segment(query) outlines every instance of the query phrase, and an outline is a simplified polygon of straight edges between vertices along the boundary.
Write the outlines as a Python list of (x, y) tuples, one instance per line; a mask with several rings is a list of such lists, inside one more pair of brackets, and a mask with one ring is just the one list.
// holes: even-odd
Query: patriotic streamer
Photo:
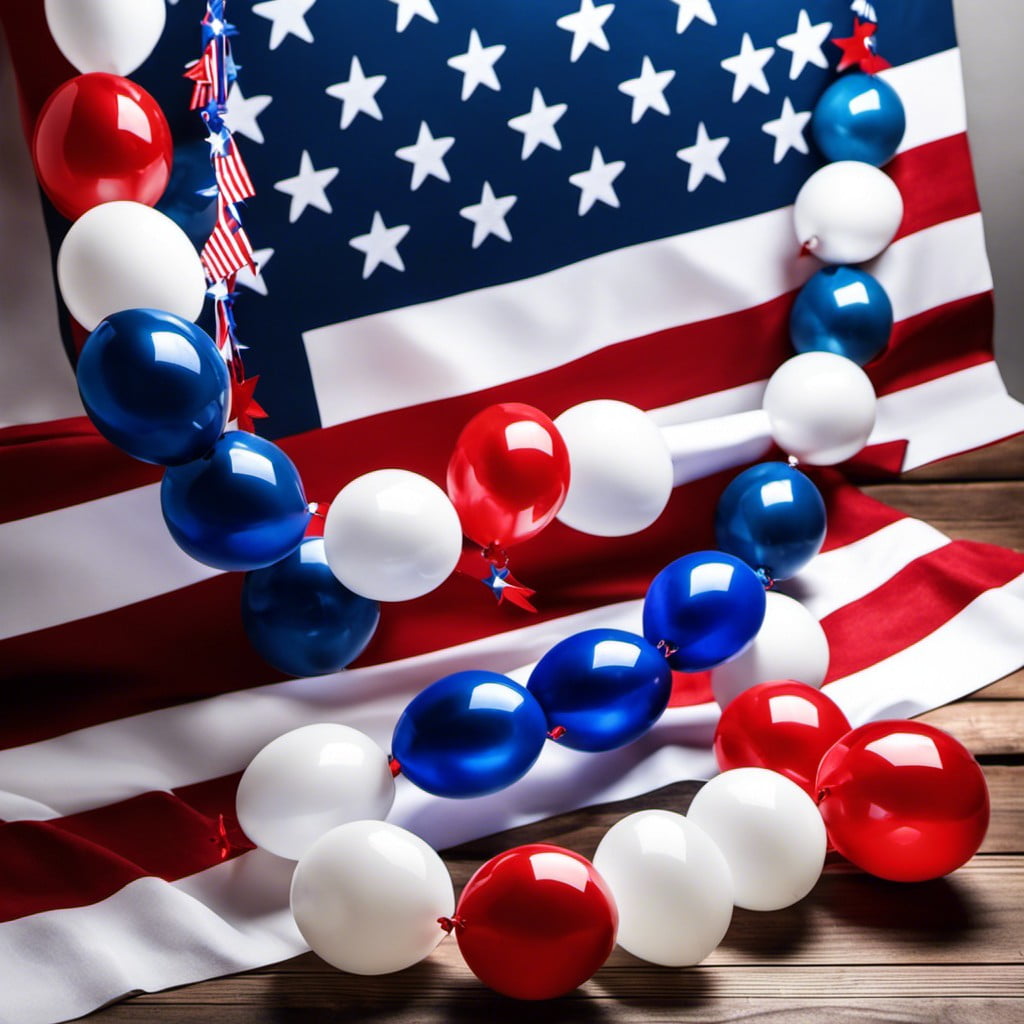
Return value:
[(232, 381), (232, 417), (242, 430), (253, 431), (253, 420), (268, 415), (252, 397), (258, 378), (246, 379), (240, 353), (243, 347), (238, 341), (233, 308), (237, 271), (247, 267), (256, 275), (259, 271), (251, 242), (242, 224), (239, 204), (255, 195), (255, 189), (240, 152), (224, 119), (229, 85), (236, 80), (238, 68), (232, 57), (229, 38), (237, 34), (237, 28), (225, 20), (225, 0), (209, 0), (202, 24), (203, 54), (184, 73), (194, 84), (189, 109), (199, 110), (207, 129), (218, 194), (216, 224), (201, 253), (201, 259), (215, 304), (216, 342), (231, 371)]

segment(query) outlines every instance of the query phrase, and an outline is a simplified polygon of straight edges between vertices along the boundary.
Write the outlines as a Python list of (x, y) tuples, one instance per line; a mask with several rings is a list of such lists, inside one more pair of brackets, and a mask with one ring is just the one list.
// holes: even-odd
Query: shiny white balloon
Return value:
[(582, 532), (599, 536), (622, 536), (639, 532), (652, 524), (663, 511), (672, 493), (673, 469), (671, 455), (658, 427), (645, 412), (627, 403), (611, 400), (596, 400), (579, 404), (565, 411), (554, 421), (569, 450), (571, 473), (567, 496), (557, 518), (567, 525)]
[(194, 246), (179, 226), (161, 212), (142, 204), (125, 200), (100, 204), (84, 213), (70, 228), (58, 252), (57, 277), (61, 293), (72, 316), (90, 332), (109, 314), (132, 308), (151, 308), (171, 312), (193, 322), (201, 312), (206, 290), (205, 274)]
[(391, 808), (396, 790), (386, 753), (366, 735), (342, 724), (322, 723), (298, 728), (273, 740), (256, 755), (240, 779), (236, 797), (237, 818), (245, 834), (258, 846), (278, 856), (297, 861), (316, 840), (336, 826), (356, 820), (385, 818)]
[(828, 352), (813, 351), (794, 356), (781, 365), (769, 379), (762, 406), (768, 416), (773, 439), (783, 451), (810, 465), (832, 465), (847, 460), (859, 452), (867, 443), (875, 422), (877, 400), (870, 380), (862, 369), (850, 359)]
[(823, 262), (835, 264), (860, 263), (874, 258), (890, 244), (895, 236), (903, 217), (903, 200), (898, 188), (886, 173), (871, 165), (857, 161), (837, 161), (821, 168), (807, 180), (796, 197), (794, 208), (794, 223), (798, 240)]
[(663, 810), (643, 810), (618, 821), (603, 837), (593, 859), (594, 866), (610, 887), (619, 913), (618, 944), (634, 956), (664, 966), (691, 966), (705, 959), (724, 938), (732, 917), (734, 893), (730, 870), (720, 850), (696, 824), (679, 814)]
[(58, 47), (71, 64), (81, 72), (106, 72), (122, 76), (128, 75), (145, 61), (157, 44), (164, 29), (166, 17), (164, 0), (45, 0), (45, 14), (50, 32)]
[(702, 829), (719, 848), (729, 866), (734, 885), (736, 906), (755, 911), (778, 910), (797, 902), (811, 891), (822, 871), (827, 847), (825, 826), (814, 802), (798, 785), (780, 774), (760, 768), (741, 768), (725, 772), (706, 783), (695, 797), (687, 813), (688, 819)]
[(291, 909), (300, 932), (313, 951), (338, 969), (364, 975), (377, 975), (401, 970), (423, 960), (445, 936), (436, 919), (454, 914), (454, 893), (449, 872), (436, 852), (417, 835), (382, 821), (360, 821), (341, 825), (321, 837), (297, 863), (291, 887)]
[(338, 493), (327, 514), (324, 529), (325, 552), (329, 567), (342, 584), (357, 594), (377, 601), (401, 601), (416, 598), (436, 588), (452, 573), (462, 552), (462, 531), (457, 512), (446, 494), (430, 480), (407, 470), (387, 469), (366, 474), (350, 482)]
[(796, 600), (777, 592), (766, 594), (765, 618), (751, 645), (737, 657), (711, 669), (711, 683), (715, 699), (723, 709), (742, 692), (760, 683), (784, 680), (795, 680), (819, 689), (825, 679), (829, 662), (829, 649), (826, 636), (819, 622)]

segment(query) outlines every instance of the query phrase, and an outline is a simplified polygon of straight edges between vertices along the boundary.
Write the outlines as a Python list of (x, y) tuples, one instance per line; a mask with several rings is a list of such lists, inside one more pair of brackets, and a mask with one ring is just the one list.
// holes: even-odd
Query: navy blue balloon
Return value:
[(197, 458), (209, 451), (224, 429), (228, 418), (230, 390), (229, 372), (212, 339), (196, 325), (172, 313), (151, 309), (134, 309), (116, 312), (103, 320), (87, 338), (77, 364), (77, 383), (85, 410), (101, 435), (138, 460), (165, 465), (179, 465)]
[(797, 352), (824, 351), (843, 356), (863, 366), (882, 352), (888, 343), (893, 327), (893, 311), (891, 302), (884, 288), (871, 274), (857, 268), (845, 266), (828, 266), (812, 276), (797, 295), (790, 317), (790, 337)]
[(204, 139), (177, 144), (174, 149), (171, 174), (163, 195), (155, 207), (181, 227), (197, 250), (202, 250), (216, 223), (217, 211), (216, 181), (208, 142)]
[(545, 654), (532, 672), (527, 687), (544, 710), (549, 729), (564, 728), (565, 732), (559, 739), (560, 744), (584, 751), (607, 751), (630, 743), (651, 728), (666, 708), (672, 689), (671, 670), (663, 654), (640, 636), (616, 629), (593, 629), (565, 638)]
[(668, 647), (670, 666), (679, 671), (694, 672), (712, 668), (742, 651), (755, 637), (764, 619), (766, 602), (764, 586), (752, 568), (732, 555), (717, 551), (700, 551), (675, 560), (657, 574), (647, 591), (643, 609), (643, 633), (649, 643)]
[(299, 474), (288, 456), (271, 442), (247, 432), (233, 431), (224, 435), (204, 458), (165, 470), (161, 487), (161, 505), (165, 521), (176, 543), (195, 560), (220, 569), (246, 571), (272, 565), (291, 553), (301, 542), (310, 515)]
[(880, 166), (893, 157), (903, 137), (906, 124), (904, 107), (896, 91), (879, 77), (854, 71), (839, 78), (823, 93), (814, 110), (811, 122), (812, 133), (819, 148), (828, 161), (854, 160)]
[(416, 696), (401, 714), (393, 734), (392, 753), (405, 776), (418, 787), (435, 795), (454, 798), (475, 797), (502, 790), (522, 777), (537, 760), (547, 736), (545, 713), (530, 692), (504, 676), (489, 671), (459, 671), (437, 681)]
[(360, 655), (374, 634), (381, 614), (378, 603), (349, 591), (335, 576), (327, 565), (323, 538), (305, 538), (295, 550), (274, 565), (248, 572), (242, 589), (242, 620), (249, 641), (265, 660), (281, 671), (294, 676), (313, 676), (337, 671), (346, 667)]
[(824, 502), (816, 486), (799, 470), (781, 462), (767, 462), (748, 468), (729, 483), (719, 499), (715, 517), (716, 541), (721, 549), (741, 559), (753, 569), (763, 569), (774, 580), (788, 579), (801, 570), (820, 550), (826, 531), (826, 512)]

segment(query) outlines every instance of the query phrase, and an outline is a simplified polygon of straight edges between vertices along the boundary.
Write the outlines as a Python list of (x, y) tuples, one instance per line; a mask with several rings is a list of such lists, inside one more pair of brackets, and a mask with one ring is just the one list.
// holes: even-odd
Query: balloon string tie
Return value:
[(774, 587), (776, 582), (767, 569), (763, 567), (759, 567), (756, 571), (756, 575), (766, 590), (771, 591)]
[(401, 765), (397, 758), (389, 755), (388, 764), (392, 777), (394, 778), (400, 775), (402, 770)]
[(437, 922), (441, 928), (446, 934), (450, 934), (456, 930), (462, 930), (465, 926), (465, 920), (456, 914), (451, 917), (443, 916), (438, 918)]
[(658, 641), (656, 647), (663, 655), (667, 659), (671, 658), (678, 650), (678, 647), (671, 644), (667, 641), (663, 639)]
[(568, 732), (564, 726), (559, 725), (551, 729), (547, 734), (548, 739), (555, 741), (559, 740)]

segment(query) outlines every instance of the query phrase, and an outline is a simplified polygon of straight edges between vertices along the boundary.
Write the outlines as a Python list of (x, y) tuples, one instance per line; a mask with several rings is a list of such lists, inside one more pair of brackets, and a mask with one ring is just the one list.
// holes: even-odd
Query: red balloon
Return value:
[(161, 109), (150, 94), (126, 78), (97, 71), (76, 77), (61, 84), (45, 103), (36, 122), (32, 146), (35, 169), (43, 189), (60, 213), (73, 221), (96, 205), (113, 200), (130, 200), (153, 206), (161, 197), (169, 180), (173, 157), (171, 132)]
[(797, 681), (764, 682), (739, 694), (723, 711), (715, 732), (714, 747), (717, 763), (722, 771), (744, 767), (762, 767), (785, 775), (804, 789), (812, 798), (816, 796), (815, 780), (819, 763), (828, 749), (850, 730), (850, 724), (840, 708), (820, 690)]
[(983, 842), (989, 819), (989, 796), (984, 774), (970, 752), (951, 735), (921, 722), (896, 720), (871, 723), (851, 731), (825, 754), (817, 775), (819, 806), (833, 844), (840, 853), (866, 872), (894, 881), (924, 881), (948, 874), (971, 858)]
[(468, 966), (485, 985), (508, 996), (530, 1000), (554, 998), (577, 988), (600, 968), (614, 948), (619, 916), (609, 887), (585, 857), (553, 845), (531, 844), (512, 849), (488, 861), (473, 875), (460, 896), (456, 914), (458, 944)]
[(504, 547), (526, 540), (541, 531), (554, 517), (563, 503), (568, 489), (570, 469), (567, 448), (555, 425), (543, 412), (522, 403), (503, 403), (486, 408), (470, 420), (459, 436), (447, 469), (447, 491), (458, 512), (465, 535), (483, 547)]

